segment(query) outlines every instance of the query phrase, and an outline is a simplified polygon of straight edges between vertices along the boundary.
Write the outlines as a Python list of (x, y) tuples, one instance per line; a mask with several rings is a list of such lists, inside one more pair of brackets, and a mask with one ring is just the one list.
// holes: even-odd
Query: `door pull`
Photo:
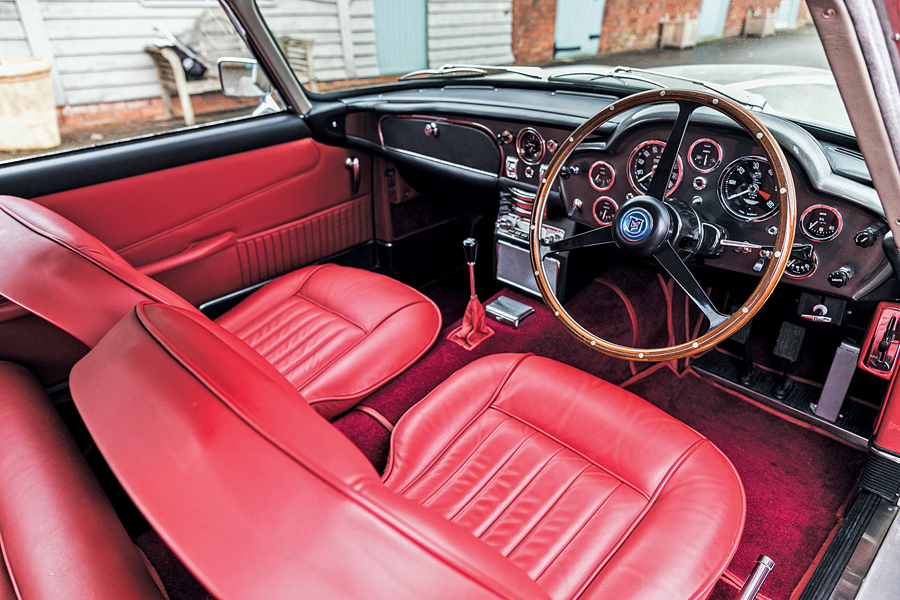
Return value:
[(348, 157), (345, 162), (345, 166), (351, 174), (351, 192), (353, 195), (357, 194), (360, 188), (360, 163), (358, 157)]

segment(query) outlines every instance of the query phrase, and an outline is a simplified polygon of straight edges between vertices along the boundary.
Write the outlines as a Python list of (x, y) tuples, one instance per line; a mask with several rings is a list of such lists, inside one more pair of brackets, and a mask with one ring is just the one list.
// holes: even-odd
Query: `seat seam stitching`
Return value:
[(535, 432), (533, 432), (518, 443), (516, 447), (491, 474), (488, 478), (475, 492), (468, 501), (446, 520), (452, 521), (473, 502), (477, 499), (479, 495), (497, 476), (503, 469), (532, 437), (534, 437)]
[(587, 526), (606, 504), (619, 488), (624, 484), (620, 480), (618, 483), (583, 522), (564, 545), (558, 550), (554, 556), (534, 579), (535, 583), (546, 572), (559, 557), (574, 541), (584, 530)]
[(456, 474), (460, 472), (469, 462), (472, 458), (494, 435), (499, 428), (510, 420), (506, 419), (497, 424), (484, 439), (480, 441), (477, 445), (453, 471), (443, 480), (441, 484), (419, 503), (423, 505), (427, 502), (439, 492), (445, 488)]
[[(406, 305), (394, 312), (383, 320), (371, 330), (367, 331), (361, 328), (364, 334), (352, 344), (326, 364), (316, 373), (320, 373), (334, 365), (338, 361), (345, 357), (349, 353), (362, 343), (379, 327), (389, 318), (412, 306), (419, 304), (428, 304), (422, 300), (418, 300), (410, 304)], [(345, 397), (330, 397), (316, 400), (310, 403), (312, 404), (324, 402), (339, 401), (345, 398)], [(352, 394), (348, 396), (353, 398), (357, 394)]]
[(6, 546), (3, 540), (2, 531), (0, 531), (0, 554), (12, 587), (17, 599), (19, 600), (23, 600), (23, 597), (16, 580), (9, 555), (6, 549)]
[(500, 407), (495, 406), (491, 406), (491, 408), (500, 412), (539, 432), (543, 435), (572, 452), (605, 473), (628, 486), (647, 500), (650, 500), (651, 496), (625, 478), (618, 475), (581, 452), (535, 425), (516, 415)]
[(640, 524), (653, 507), (667, 485), (674, 475), (680, 468), (702, 445), (710, 443), (707, 439), (701, 438), (684, 451), (680, 457), (675, 461), (654, 492), (650, 500), (640, 514), (635, 518), (610, 551), (601, 560), (592, 572), (579, 588), (571, 600), (578, 600), (597, 577), (605, 566), (616, 554), (631, 534)]
[(559, 493), (559, 494), (547, 508), (531, 528), (523, 532), (520, 538), (505, 556), (509, 557), (519, 548), (531, 532), (535, 530), (538, 526), (557, 505), (566, 494), (572, 486), (587, 470), (591, 466), (587, 463), (568, 483)]
[[(333, 333), (324, 339), (321, 344), (316, 344), (310, 343), (310, 339), (314, 337), (329, 326), (325, 323), (320, 323), (315, 326), (309, 327), (310, 331), (306, 332), (301, 339), (287, 345), (289, 346), (286, 351), (281, 352), (277, 358), (266, 357), (269, 362), (274, 365), (278, 361), (285, 359), (295, 350), (303, 346), (307, 346), (307, 351), (300, 356), (300, 358), (291, 362), (283, 369), (277, 369), (287, 377), (288, 372), (296, 368), (317, 354), (328, 342), (337, 337), (338, 333)], [(304, 330), (304, 325), (301, 324), (296, 327), (289, 330), (291, 336), (297, 334)], [(326, 368), (327, 364), (311, 375), (311, 377), (316, 375)]]
[(528, 483), (519, 490), (515, 495), (503, 508), (497, 516), (489, 523), (482, 525), (483, 530), (481, 534), (477, 534), (480, 539), (498, 522), (503, 515), (507, 513), (512, 506), (521, 496), (525, 491), (549, 465), (564, 448), (560, 447), (544, 462)]
[[(524, 354), (517, 359), (507, 370), (505, 374), (483, 406), (465, 425), (452, 439), (450, 439), (428, 464), (419, 473), (413, 480), (396, 493), (403, 495), (409, 488), (420, 480), (428, 470), (430, 470), (438, 460), (444, 456), (449, 448), (466, 432), (471, 428), (475, 421), (481, 417), (488, 409), (496, 399), (500, 391), (508, 381), (512, 374), (530, 354)], [(393, 436), (388, 459), (391, 465), (391, 470), (385, 472), (381, 481), (386, 481), (390, 475), (393, 469), (392, 458), (394, 453)], [(395, 429), (401, 425), (402, 417), (395, 427)]]
[[(232, 331), (236, 335), (242, 339), (255, 334), (272, 321), (279, 317), (291, 307), (289, 303), (285, 303), (273, 313), (268, 314), (257, 322), (250, 322), (245, 326)], [(225, 316), (229, 313), (226, 313), (222, 316)]]
[[(252, 346), (262, 354), (261, 346), (266, 343), (279, 334), (293, 335), (302, 329), (309, 322), (296, 319), (291, 319), (290, 323), (285, 322), (264, 335), (263, 337), (253, 341)], [(263, 326), (270, 324), (276, 317), (267, 320)], [(279, 316), (284, 313), (279, 313)]]

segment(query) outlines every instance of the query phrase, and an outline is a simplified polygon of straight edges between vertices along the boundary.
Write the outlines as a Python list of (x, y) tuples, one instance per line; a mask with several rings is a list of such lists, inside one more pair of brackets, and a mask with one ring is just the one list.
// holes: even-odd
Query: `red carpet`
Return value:
[[(432, 351), (400, 377), (363, 401), (395, 423), (402, 414), (454, 371), (481, 356), (502, 352), (532, 352), (564, 362), (618, 384), (634, 379), (626, 387), (698, 430), (721, 448), (737, 467), (747, 492), (748, 514), (742, 542), (729, 569), (740, 580), (747, 576), (759, 554), (767, 554), (777, 562), (761, 592), (767, 598), (788, 600), (838, 520), (837, 515), (853, 487), (864, 460), (864, 454), (811, 430), (797, 426), (697, 377), (691, 370), (675, 374), (675, 369), (684, 370), (684, 363), (651, 367), (615, 360), (587, 348), (566, 333), (540, 301), (507, 290), (502, 293), (536, 307), (536, 312), (517, 330), (491, 322), (497, 333), (470, 352), (442, 337)], [(651, 346), (683, 341), (698, 321), (683, 294), (667, 281), (632, 277), (623, 269), (613, 269), (566, 303), (567, 309), (592, 331), (613, 342)], [(335, 422), (335, 426), (353, 440), (379, 469), (383, 469), (389, 444), (389, 433), (369, 416), (355, 411)], [(736, 589), (720, 581), (712, 597), (718, 600), (736, 598)], [(444, 335), (459, 325), (449, 323)], [(668, 317), (659, 309), (660, 305), (668, 307)]]

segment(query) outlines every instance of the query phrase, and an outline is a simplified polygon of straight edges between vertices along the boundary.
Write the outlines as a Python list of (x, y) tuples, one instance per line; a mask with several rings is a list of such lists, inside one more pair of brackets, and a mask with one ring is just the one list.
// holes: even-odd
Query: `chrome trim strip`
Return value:
[(874, 439), (869, 442), (868, 447), (869, 452), (892, 462), (896, 464), (900, 464), (900, 456), (881, 448), (875, 444)]
[(881, 499), (864, 532), (859, 540), (828, 600), (851, 600), (855, 599), (868, 573), (883, 542), (895, 519), (897, 512), (896, 507), (885, 499)]
[(420, 154), (410, 151), (387, 146), (385, 148), (402, 154), (422, 159), (427, 161), (436, 163), (451, 167), (462, 169), (472, 172), (491, 177), (498, 177), (497, 174), (470, 167)]

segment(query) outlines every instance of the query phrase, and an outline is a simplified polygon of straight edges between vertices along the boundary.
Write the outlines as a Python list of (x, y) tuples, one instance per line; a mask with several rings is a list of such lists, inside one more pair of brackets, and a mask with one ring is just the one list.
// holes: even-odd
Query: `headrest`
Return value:
[(0, 271), (0, 294), (63, 329), (89, 346), (93, 345), (136, 304), (150, 300), (194, 310), (189, 303), (164, 286), (139, 272), (105, 244), (58, 214), (29, 200), (0, 195), (0, 259), (4, 267)]
[(350, 442), (307, 404), (285, 378), (248, 346), (216, 324), (190, 311), (148, 302), (135, 308), (72, 370), (70, 383), (73, 399), (92, 436), (119, 481), (154, 528), (198, 579), (220, 600), (255, 597), (276, 598), (547, 598), (530, 579), (494, 550), (459, 527), (386, 489), (374, 469)]

